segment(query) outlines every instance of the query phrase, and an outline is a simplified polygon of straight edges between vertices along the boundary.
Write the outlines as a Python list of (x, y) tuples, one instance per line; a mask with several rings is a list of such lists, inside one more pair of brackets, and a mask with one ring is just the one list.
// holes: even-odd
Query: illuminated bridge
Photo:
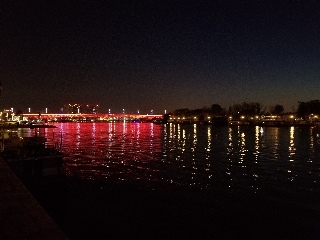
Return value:
[(148, 121), (156, 119), (162, 119), (164, 115), (136, 114), (124, 114), (119, 113), (113, 114), (109, 113), (89, 114), (67, 114), (45, 113), (37, 114), (35, 113), (24, 113), (23, 116), (26, 120), (26, 118), (30, 120), (31, 119), (54, 121), (65, 120), (73, 120), (77, 121), (82, 120), (84, 121), (89, 120), (112, 121), (129, 120), (127, 121), (135, 120)]

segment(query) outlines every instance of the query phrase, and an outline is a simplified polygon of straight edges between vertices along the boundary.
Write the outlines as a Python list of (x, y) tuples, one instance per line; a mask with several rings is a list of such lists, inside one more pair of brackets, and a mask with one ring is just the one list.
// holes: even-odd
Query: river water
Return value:
[[(193, 210), (187, 214), (185, 208), (168, 203), (169, 207), (181, 209), (175, 213), (184, 217), (192, 213), (216, 214), (226, 221), (224, 213), (212, 208), (209, 202), (221, 204), (223, 208), (227, 208), (225, 198), (232, 207), (239, 198), (247, 204), (234, 207), (237, 224), (242, 221), (246, 222), (239, 210), (252, 205), (259, 206), (257, 210), (265, 213), (276, 207), (284, 207), (282, 215), (286, 231), (281, 235), (277, 235), (283, 222), (276, 222), (277, 227), (273, 228), (271, 237), (290, 238), (289, 232), (296, 234), (307, 234), (311, 238), (316, 235), (315, 226), (320, 223), (319, 218), (320, 146), (314, 137), (316, 128), (300, 127), (221, 126), (185, 124), (120, 123), (56, 123), (57, 129), (48, 129), (43, 133), (48, 139), (48, 144), (61, 139), (61, 148), (64, 154), (64, 170), (66, 178), (75, 178), (98, 185), (99, 194), (106, 194), (103, 189), (111, 184), (115, 186), (128, 185), (136, 189), (144, 189), (148, 191), (164, 191), (170, 194), (177, 194), (174, 199), (180, 198), (180, 193), (195, 193), (202, 196), (195, 204), (205, 204), (200, 210)], [(251, 227), (261, 220), (255, 213), (257, 207), (249, 210), (250, 216), (255, 215), (255, 220), (250, 220)], [(177, 218), (175, 214), (169, 213), (157, 225), (163, 225), (168, 219)], [(298, 233), (292, 230), (290, 224), (305, 227)], [(151, 206), (148, 211), (161, 211), (168, 207)], [(217, 221), (207, 220), (202, 224), (209, 227)], [(156, 217), (148, 215), (143, 221), (155, 221)], [(254, 202), (249, 199), (257, 195), (264, 197)], [(273, 212), (269, 217), (278, 219), (277, 212)], [(66, 222), (67, 217), (60, 214), (58, 218)], [(266, 229), (259, 226), (261, 237)], [(309, 218), (305, 215), (311, 216), (309, 220), (305, 219), (297, 222), (297, 218)], [(272, 219), (263, 225), (275, 224)], [(150, 206), (154, 199), (145, 200)], [(71, 230), (65, 227), (66, 231), (76, 232), (75, 228)], [(239, 227), (233, 232), (238, 235)], [(295, 211), (294, 220), (289, 220), (292, 216)], [(190, 220), (186, 226), (193, 226)], [(31, 134), (25, 129), (24, 135)], [(135, 192), (127, 195), (135, 197)], [(76, 201), (71, 196), (68, 201)], [(79, 205), (89, 205), (82, 201)], [(148, 210), (140, 210), (145, 215)], [(273, 200), (266, 203), (265, 198)], [(137, 202), (146, 198), (140, 197)], [(116, 233), (112, 237), (117, 240)], [(226, 216), (233, 215), (230, 211)], [(175, 229), (177, 234), (182, 234)], [(164, 195), (160, 193), (156, 197)], [(87, 227), (93, 231), (93, 227)], [(212, 237), (212, 233), (206, 235)], [(50, 139), (54, 135), (54, 140)], [(110, 214), (110, 209), (106, 210)], [(137, 207), (138, 203), (132, 209)]]
[(134, 182), (143, 186), (151, 188), (163, 183), (172, 185), (212, 190), (220, 189), (230, 191), (239, 191), (250, 189), (255, 192), (267, 189), (276, 189), (282, 191), (319, 191), (320, 173), (320, 146), (314, 139), (313, 128), (289, 127), (284, 128), (268, 127), (250, 127), (246, 126), (230, 127), (217, 127), (210, 125), (188, 125), (140, 123), (64, 123), (56, 125), (62, 134), (62, 150), (65, 155), (64, 163), (67, 176), (76, 176), (86, 179), (107, 179), (116, 182)]

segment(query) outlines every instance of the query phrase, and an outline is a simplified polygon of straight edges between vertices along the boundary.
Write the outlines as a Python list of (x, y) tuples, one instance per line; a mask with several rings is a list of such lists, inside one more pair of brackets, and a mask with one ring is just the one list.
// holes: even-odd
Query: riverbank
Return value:
[(66, 235), (61, 230), (48, 214), (16, 176), (2, 158), (0, 158), (0, 236), (0, 240), (23, 239), (64, 239), (68, 239)]
[(29, 181), (28, 186), (48, 212), (68, 235), (72, 239), (207, 239), (316, 239), (319, 235), (319, 196), (307, 195), (302, 196), (289, 194), (284, 196), (280, 193), (270, 192), (262, 194), (255, 194), (251, 192), (228, 193), (219, 191), (208, 191), (193, 189), (174, 188), (166, 186), (158, 186), (152, 190), (129, 184), (115, 184), (111, 182), (101, 182), (66, 178), (64, 179), (49, 179), (37, 183)]

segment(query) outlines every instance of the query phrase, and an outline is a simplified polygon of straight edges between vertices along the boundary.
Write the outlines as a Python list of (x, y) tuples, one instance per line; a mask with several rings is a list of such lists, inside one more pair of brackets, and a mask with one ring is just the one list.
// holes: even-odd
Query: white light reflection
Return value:
[(263, 127), (260, 127), (260, 129), (261, 137), (264, 133), (264, 131)]
[(123, 136), (127, 135), (126, 134), (127, 128), (126, 130), (127, 126), (125, 120), (122, 125), (123, 125), (123, 130), (122, 128)]
[(140, 127), (140, 123), (139, 123), (135, 126), (137, 126), (136, 135), (137, 137), (136, 138), (138, 141), (139, 144), (141, 142), (139, 142), (141, 132)]
[(245, 155), (246, 155), (246, 147), (245, 138), (245, 134), (244, 132), (240, 133), (240, 128), (238, 125), (238, 132), (239, 140), (239, 144), (240, 150), (239, 151), (240, 155), (238, 164), (239, 163), (243, 163)]
[(289, 150), (288, 148), (289, 152), (289, 155), (290, 161), (295, 161), (291, 158), (295, 155), (295, 149), (296, 151), (294, 141), (294, 133), (295, 129), (292, 125), (292, 127), (290, 127), (290, 137)]
[(181, 129), (180, 124), (178, 124), (177, 129), (177, 137), (179, 141), (181, 137), (180, 135), (181, 133), (180, 127)]
[(231, 174), (232, 158), (233, 153), (234, 149), (233, 145), (232, 134), (233, 131), (232, 128), (229, 127), (228, 130), (228, 141), (227, 154), (228, 158), (227, 160), (231, 163), (227, 165), (227, 167), (226, 174), (230, 176)]
[(154, 124), (152, 124), (154, 123), (150, 124), (150, 135), (152, 139), (154, 136)]
[(174, 138), (175, 124), (170, 124), (171, 126), (170, 127), (169, 138), (170, 140)]
[[(210, 156), (211, 148), (211, 126), (209, 126), (207, 130), (207, 140), (206, 155), (206, 160), (209, 160)], [(205, 171), (210, 171), (210, 165), (211, 165), (209, 161), (207, 161), (205, 169)], [(213, 175), (209, 175), (209, 180), (212, 176)]]
[(255, 159), (255, 163), (259, 162), (258, 161), (259, 156), (260, 152), (259, 150), (260, 146), (260, 135), (261, 131), (259, 126), (256, 126), (255, 129), (255, 153), (254, 151)]
[(226, 171), (226, 175), (227, 173), (230, 182), (228, 183), (228, 187), (231, 188), (232, 180), (233, 180), (232, 171), (231, 169), (233, 165), (232, 162), (232, 158), (234, 150), (232, 134), (233, 130), (229, 126), (228, 131), (228, 142), (227, 153), (229, 164), (227, 164)]
[(94, 121), (92, 124), (92, 148), (93, 146), (92, 151), (93, 160), (92, 158), (93, 163), (95, 161), (96, 153), (96, 147), (95, 149), (96, 141), (96, 126)]
[(155, 124), (151, 123), (150, 128), (150, 152), (152, 156), (154, 153), (154, 148), (153, 144), (154, 138), (154, 125)]
[(279, 156), (279, 128), (275, 128), (274, 144), (275, 149), (274, 150), (274, 157), (277, 159)]
[(182, 152), (181, 148), (182, 149), (181, 145), (183, 145), (183, 141), (184, 141), (182, 138), (181, 128), (180, 123), (177, 127), (177, 139), (176, 143), (177, 145), (177, 149), (180, 151), (177, 151), (176, 161), (177, 159), (177, 161), (181, 161), (181, 156)]
[[(207, 134), (207, 149), (206, 147), (207, 153), (211, 151), (211, 127), (208, 127)], [(207, 158), (208, 160), (208, 155)]]
[(122, 125), (123, 125), (122, 128), (122, 135), (121, 150), (121, 155), (124, 155), (126, 151), (126, 147), (127, 131), (127, 126), (125, 120)]
[(140, 155), (143, 151), (142, 152), (143, 146), (141, 145), (143, 145), (140, 138), (141, 132), (141, 123), (135, 123), (134, 126), (134, 130), (132, 132), (134, 140), (134, 145), (133, 147), (137, 155), (136, 156), (137, 159), (140, 159)]
[[(190, 174), (192, 174), (191, 180), (195, 179), (194, 178), (195, 173), (196, 174), (195, 170), (197, 169), (196, 165), (196, 161), (195, 156), (196, 152), (195, 149), (196, 151), (197, 137), (197, 125), (195, 124), (193, 124), (193, 140), (191, 149), (192, 153), (192, 169), (194, 169), (190, 171), (194, 171)], [(195, 185), (195, 184), (192, 180), (192, 184)]]
[(108, 125), (108, 140), (111, 141), (112, 141), (113, 133), (113, 122), (109, 122)]
[(168, 127), (168, 125), (166, 125), (166, 135), (168, 139), (170, 138), (172, 125), (174, 124), (170, 123)]
[(168, 126), (170, 130), (170, 127), (171, 123), (169, 124), (164, 124), (163, 127), (163, 146), (162, 155), (163, 157), (161, 161), (166, 161), (166, 159), (165, 159), (167, 156), (167, 147), (168, 131)]
[(64, 127), (63, 129), (64, 124), (60, 123), (59, 126), (60, 131), (59, 134), (59, 139), (60, 137), (59, 142), (61, 148), (63, 145), (63, 141), (62, 141), (64, 133)]
[(80, 149), (81, 135), (81, 124), (79, 123), (77, 123), (76, 138), (76, 149), (78, 150)]
[[(292, 125), (292, 127), (290, 127), (290, 137), (289, 150), (288, 148), (289, 152), (289, 160), (290, 162), (294, 162), (294, 159), (293, 158), (295, 154), (294, 136), (295, 129)], [(293, 171), (290, 169), (288, 169), (288, 173), (290, 173)]]
[[(315, 140), (313, 136), (316, 136), (316, 133), (312, 132), (316, 129), (314, 128), (310, 128), (310, 153), (311, 151), (313, 156), (315, 151), (314, 146), (314, 142)], [(313, 160), (309, 158), (308, 162), (313, 162)]]
[(186, 132), (184, 128), (182, 131), (182, 138), (183, 140), (181, 149), (183, 153), (184, 152), (186, 148)]
[(193, 153), (193, 161), (194, 159), (194, 153), (196, 148), (197, 140), (197, 126), (195, 123), (193, 126), (193, 138), (192, 147), (191, 149)]
[(95, 145), (96, 135), (96, 125), (94, 121), (92, 124), (92, 144)]
[(114, 123), (113, 122), (109, 122), (108, 125), (108, 146), (106, 154), (107, 158), (112, 158), (112, 151), (109, 150), (112, 149), (113, 144), (114, 140), (113, 142), (114, 127)]

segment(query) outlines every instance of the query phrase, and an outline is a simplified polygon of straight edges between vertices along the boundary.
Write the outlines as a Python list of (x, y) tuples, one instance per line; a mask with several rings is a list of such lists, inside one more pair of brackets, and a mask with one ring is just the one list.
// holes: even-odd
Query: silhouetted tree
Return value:
[(211, 107), (211, 113), (215, 116), (219, 116), (223, 115), (223, 108), (218, 104), (212, 104)]
[(318, 100), (311, 100), (313, 101), (303, 102), (299, 102), (299, 107), (298, 105), (297, 113), (298, 117), (305, 118), (309, 115), (312, 114), (320, 114), (320, 101)]
[(181, 109), (177, 109), (172, 113), (176, 116), (181, 116), (179, 117), (185, 116), (189, 116), (190, 114), (190, 110), (187, 108), (183, 108)]
[(261, 112), (262, 107), (260, 103), (254, 102), (249, 103), (245, 102), (244, 102), (240, 104), (234, 104), (231, 108), (231, 110), (229, 107), (229, 111), (231, 111), (231, 114), (235, 116), (241, 116), (239, 115), (250, 116), (259, 115)]
[(270, 108), (270, 113), (276, 115), (281, 115), (284, 111), (284, 107), (282, 105), (276, 104), (278, 105), (272, 106)]

